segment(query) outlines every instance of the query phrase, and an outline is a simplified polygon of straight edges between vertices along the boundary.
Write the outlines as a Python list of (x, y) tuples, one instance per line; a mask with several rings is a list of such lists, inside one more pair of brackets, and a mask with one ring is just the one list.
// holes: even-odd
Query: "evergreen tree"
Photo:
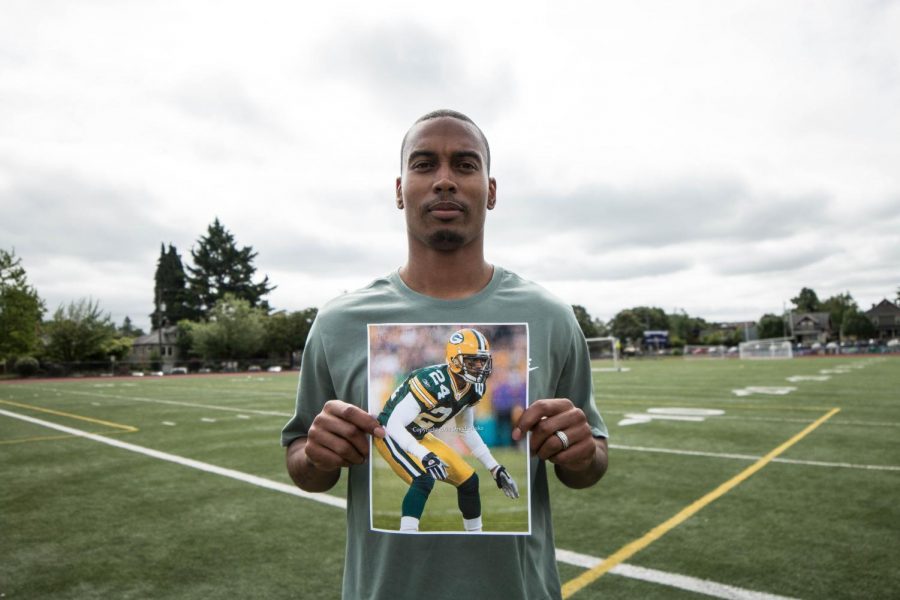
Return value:
[(802, 312), (817, 312), (821, 310), (821, 303), (814, 289), (803, 287), (797, 297), (792, 298), (791, 301), (794, 305), (797, 311)]
[(16, 257), (14, 251), (10, 252), (0, 249), (0, 360), (31, 354), (38, 349), (40, 324), (46, 307), (34, 288), (28, 284), (25, 270), (21, 265), (21, 259)]
[(167, 251), (165, 245), (161, 244), (161, 250), (154, 279), (154, 311), (150, 316), (152, 329), (158, 329), (161, 321), (164, 325), (174, 325), (180, 320), (188, 318), (196, 318), (200, 315), (193, 311), (188, 301), (189, 295), (187, 287), (187, 280), (181, 257), (174, 246), (170, 243)]
[(194, 267), (188, 266), (188, 277), (191, 308), (196, 316), (206, 319), (217, 302), (229, 294), (236, 298), (244, 300), (253, 308), (261, 308), (267, 313), (270, 307), (264, 297), (276, 287), (270, 285), (266, 275), (260, 283), (254, 283), (253, 278), (257, 268), (252, 264), (257, 255), (249, 245), (238, 249), (234, 236), (216, 219), (208, 228), (206, 235), (200, 237), (196, 248), (191, 250)]
[(144, 335), (143, 329), (135, 327), (129, 316), (125, 316), (123, 323), (118, 329), (118, 333), (121, 337), (132, 338), (136, 338)]

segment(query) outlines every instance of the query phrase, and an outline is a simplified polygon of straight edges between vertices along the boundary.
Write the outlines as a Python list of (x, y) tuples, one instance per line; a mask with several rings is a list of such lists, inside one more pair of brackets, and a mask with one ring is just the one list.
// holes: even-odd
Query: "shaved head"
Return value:
[(420, 123), (430, 120), (440, 118), (453, 118), (471, 125), (477, 132), (484, 146), (485, 152), (485, 164), (488, 174), (490, 173), (490, 164), (491, 164), (489, 144), (485, 135), (474, 121), (466, 115), (457, 111), (449, 109), (440, 109), (428, 113), (417, 119), (404, 136), (401, 145), (401, 171), (403, 166), (405, 152), (408, 138), (413, 128)]

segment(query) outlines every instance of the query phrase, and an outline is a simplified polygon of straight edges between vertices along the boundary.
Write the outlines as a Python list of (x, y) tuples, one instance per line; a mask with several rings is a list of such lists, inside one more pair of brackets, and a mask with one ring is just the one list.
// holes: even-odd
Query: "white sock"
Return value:
[(405, 532), (417, 532), (419, 527), (419, 519), (414, 517), (408, 516), (402, 516), (400, 523), (400, 531)]
[(468, 532), (482, 532), (482, 520), (481, 515), (472, 519), (463, 519), (464, 523), (464, 529)]

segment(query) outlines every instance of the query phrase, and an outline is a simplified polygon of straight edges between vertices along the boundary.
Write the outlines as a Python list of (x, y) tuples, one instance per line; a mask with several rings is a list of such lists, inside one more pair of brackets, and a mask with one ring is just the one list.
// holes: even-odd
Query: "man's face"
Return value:
[(406, 212), (407, 229), (411, 239), (436, 250), (452, 251), (482, 237), (486, 212), (495, 206), (496, 182), (488, 176), (485, 160), (486, 149), (476, 129), (466, 122), (450, 117), (441, 117), (416, 124), (409, 132), (402, 160), (402, 172), (396, 183), (397, 205)]

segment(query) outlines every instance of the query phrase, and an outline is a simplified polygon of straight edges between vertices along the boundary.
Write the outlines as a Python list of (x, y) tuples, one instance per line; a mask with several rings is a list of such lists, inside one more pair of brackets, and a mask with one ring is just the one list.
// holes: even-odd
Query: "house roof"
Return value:
[[(155, 346), (160, 344), (159, 330), (154, 330), (133, 340), (132, 347), (138, 346), (151, 345)], [(162, 344), (174, 344), (177, 339), (177, 326), (170, 326), (162, 328)]]
[(879, 304), (871, 306), (872, 308), (864, 313), (866, 316), (870, 317), (878, 315), (885, 315), (900, 314), (900, 308), (894, 303), (884, 298)]
[(792, 326), (796, 327), (801, 321), (808, 320), (814, 321), (815, 325), (823, 329), (830, 328), (830, 313), (826, 312), (815, 312), (797, 313), (791, 313), (791, 318)]

